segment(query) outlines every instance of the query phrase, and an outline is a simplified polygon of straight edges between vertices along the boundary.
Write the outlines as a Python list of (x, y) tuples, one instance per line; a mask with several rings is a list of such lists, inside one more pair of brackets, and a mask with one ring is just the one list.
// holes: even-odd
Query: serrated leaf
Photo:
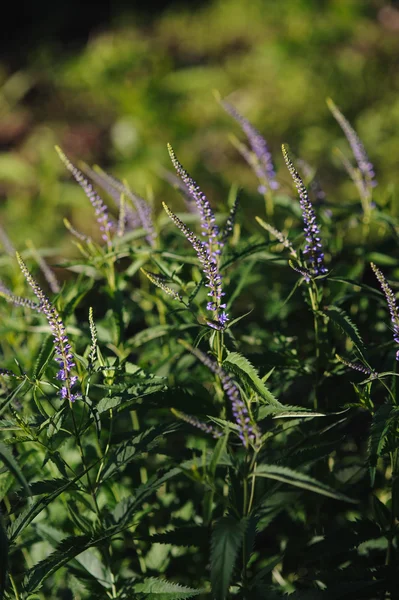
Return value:
[(207, 526), (183, 526), (176, 529), (153, 535), (148, 538), (151, 543), (169, 544), (180, 547), (203, 546), (209, 539), (209, 531)]
[(236, 352), (230, 352), (223, 363), (223, 366), (244, 378), (255, 391), (269, 404), (283, 408), (283, 406), (274, 396), (260, 378), (257, 371), (247, 358)]
[(228, 591), (238, 553), (242, 544), (248, 522), (244, 519), (240, 521), (231, 516), (226, 516), (218, 520), (215, 525), (212, 533), (211, 546), (211, 582), (213, 595), (216, 600), (224, 600), (227, 596)]
[(115, 472), (119, 471), (130, 462), (139, 458), (146, 452), (152, 449), (162, 441), (166, 435), (175, 431), (178, 426), (175, 422), (166, 426), (153, 427), (137, 435), (130, 440), (126, 441), (114, 448), (111, 452), (102, 476), (101, 482), (111, 477)]
[(136, 584), (133, 589), (139, 595), (138, 598), (145, 598), (145, 600), (185, 600), (203, 593), (203, 590), (198, 590), (154, 577), (146, 579), (143, 583)]
[(303, 473), (291, 469), (287, 467), (283, 467), (278, 465), (267, 465), (263, 464), (258, 466), (257, 471), (252, 475), (255, 477), (263, 477), (272, 479), (313, 492), (342, 501), (353, 503), (357, 503), (357, 501), (337, 491), (309, 476)]
[(345, 311), (341, 308), (335, 306), (331, 306), (326, 308), (324, 312), (328, 315), (331, 319), (349, 338), (361, 353), (364, 349), (365, 345), (355, 324), (351, 320)]
[(382, 454), (385, 442), (390, 431), (399, 418), (399, 408), (389, 404), (385, 404), (380, 406), (374, 415), (370, 429), (369, 443), (368, 443), (370, 466), (371, 484), (374, 485), (375, 469), (378, 457)]

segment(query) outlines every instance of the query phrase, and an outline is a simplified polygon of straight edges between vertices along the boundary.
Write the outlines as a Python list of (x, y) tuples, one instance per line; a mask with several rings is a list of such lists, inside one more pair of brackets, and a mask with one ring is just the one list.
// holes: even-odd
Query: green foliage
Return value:
[[(94, 37), (79, 55), (58, 59), (59, 100), (83, 118), (87, 101), (109, 146), (95, 150), (69, 141), (60, 122), (46, 139), (29, 132), (21, 156), (0, 157), (0, 175), (9, 198), (5, 208), (0, 304), (0, 592), (7, 600), (96, 599), (251, 599), (396, 598), (397, 580), (399, 485), (397, 350), (399, 331), (395, 308), (399, 271), (397, 207), (395, 203), (392, 140), (387, 132), (398, 120), (388, 86), (377, 76), (397, 42), (384, 45), (372, 13), (358, 4), (321, 3), (216, 1), (199, 9), (194, 20), (187, 11), (165, 13), (149, 26), (158, 39), (153, 49), (144, 33), (128, 25)], [(361, 171), (358, 151), (349, 159), (349, 146), (324, 106), (323, 97), (334, 93), (334, 81), (340, 81), (336, 102), (352, 120), (377, 166), (378, 187)], [(232, 103), (267, 133), (276, 172), (276, 186), (263, 172), (253, 131), (245, 121), (230, 122), (208, 93), (217, 86), (226, 96), (234, 88)], [(97, 186), (83, 185), (90, 200), (63, 175), (52, 148), (56, 140), (72, 155), (102, 154), (111, 175), (95, 167), (81, 166)], [(200, 188), (179, 165), (180, 179), (161, 171), (171, 189), (155, 173), (167, 158), (167, 136), (192, 169)], [(13, 255), (13, 242), (41, 288), (36, 306)], [(306, 246), (320, 234), (327, 272), (312, 270)], [(293, 189), (276, 147), (289, 140), (300, 157), (288, 163), (297, 190)], [(329, 164), (329, 152), (337, 142), (347, 175)], [(25, 235), (27, 224), (41, 230), (42, 243), (61, 246), (47, 249)], [(327, 75), (322, 58), (331, 48), (342, 57)], [(70, 347), (59, 353), (53, 329), (65, 330)], [(383, 269), (384, 294), (370, 268), (370, 259)], [(51, 81), (52, 71), (42, 56), (43, 81)], [(18, 236), (10, 223), (18, 205)], [(64, 397), (67, 378), (77, 396)], [(365, 102), (359, 84), (368, 88), (372, 101)], [(224, 130), (238, 135), (231, 148)], [(72, 128), (78, 126), (68, 108), (66, 116)], [(161, 198), (172, 208), (166, 215), (161, 209)], [(238, 184), (245, 186), (236, 210)], [(109, 219), (106, 241), (102, 239), (105, 218)], [(100, 206), (96, 193), (106, 193)], [(124, 179), (135, 181), (134, 192)], [(66, 232), (60, 232), (66, 214)]]

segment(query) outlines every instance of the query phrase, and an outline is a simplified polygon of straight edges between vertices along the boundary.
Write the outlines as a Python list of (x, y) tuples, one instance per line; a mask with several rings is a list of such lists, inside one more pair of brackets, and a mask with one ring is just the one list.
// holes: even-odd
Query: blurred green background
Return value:
[(61, 219), (65, 216), (77, 227), (92, 235), (96, 228), (91, 207), (80, 190), (67, 175), (53, 148), (57, 143), (76, 160), (99, 164), (114, 175), (125, 178), (137, 193), (152, 197), (157, 208), (163, 200), (178, 204), (178, 195), (160, 176), (160, 167), (170, 167), (165, 143), (171, 142), (183, 163), (215, 203), (225, 201), (232, 182), (244, 188), (243, 204), (258, 203), (261, 217), (264, 201), (256, 198), (256, 179), (229, 140), (230, 132), (242, 137), (237, 125), (224, 113), (212, 95), (216, 89), (260, 130), (269, 142), (283, 187), (291, 184), (280, 154), (281, 143), (288, 142), (296, 155), (315, 167), (330, 202), (339, 204), (342, 197), (356, 201), (356, 190), (331, 152), (336, 145), (350, 155), (344, 136), (328, 110), (324, 99), (331, 96), (358, 132), (374, 164), (379, 184), (375, 196), (377, 203), (391, 202), (399, 180), (397, 142), (399, 127), (399, 4), (380, 0), (214, 0), (209, 2), (166, 4), (160, 9), (118, 5), (113, 12), (80, 21), (79, 14), (52, 10), (31, 27), (29, 36), (21, 29), (25, 45), (8, 46), (0, 70), (0, 212), (1, 224), (17, 249), (23, 249), (28, 238), (41, 247), (56, 247), (59, 256), (71, 253), (72, 244)]

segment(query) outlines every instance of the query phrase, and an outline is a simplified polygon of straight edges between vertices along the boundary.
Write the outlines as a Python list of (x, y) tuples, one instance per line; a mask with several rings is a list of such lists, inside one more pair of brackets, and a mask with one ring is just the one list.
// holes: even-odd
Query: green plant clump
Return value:
[(332, 100), (327, 103), (344, 135), (340, 157), (354, 202), (330, 203), (315, 172), (283, 144), (284, 167), (277, 170), (266, 140), (232, 104), (218, 99), (241, 133), (233, 141), (257, 184), (258, 197), (232, 185), (216, 207), (185, 168), (170, 145), (171, 171), (166, 174), (180, 196), (180, 212), (169, 203), (139, 196), (127, 184), (95, 166), (77, 165), (58, 147), (58, 154), (76, 184), (76, 196), (92, 210), (93, 235), (80, 231), (79, 224), (63, 220), (79, 254), (59, 265), (49, 265), (44, 258), (49, 252), (33, 246), (16, 253), (6, 231), (0, 231), (3, 245), (0, 318), (0, 475), (1, 595), (8, 599), (117, 599), (175, 600), (189, 598), (271, 600), (289, 596), (295, 599), (397, 598), (399, 493), (397, 362), (399, 358), (399, 310), (396, 298), (399, 272), (398, 223), (394, 216), (394, 200), (383, 191), (360, 137)]

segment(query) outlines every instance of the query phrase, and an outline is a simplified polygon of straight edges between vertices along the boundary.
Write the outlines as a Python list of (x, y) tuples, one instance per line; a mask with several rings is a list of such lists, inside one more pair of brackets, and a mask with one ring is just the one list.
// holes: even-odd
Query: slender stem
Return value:
[(9, 577), (11, 584), (11, 585), (13, 589), (16, 600), (20, 600), (20, 596), (17, 589), (13, 576), (9, 572)]
[(314, 409), (317, 410), (318, 406), (317, 391), (319, 383), (320, 356), (320, 345), (319, 328), (318, 313), (317, 290), (313, 289), (314, 283), (313, 280), (309, 286), (308, 285), (309, 295), (314, 321), (315, 344), (316, 360), (316, 378), (314, 386)]

